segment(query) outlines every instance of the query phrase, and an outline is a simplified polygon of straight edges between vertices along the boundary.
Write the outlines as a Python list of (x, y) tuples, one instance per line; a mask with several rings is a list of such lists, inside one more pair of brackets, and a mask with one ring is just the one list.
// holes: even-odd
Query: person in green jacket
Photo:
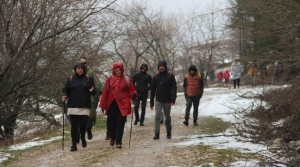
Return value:
[(83, 62), (86, 69), (86, 75), (87, 75), (93, 78), (95, 85), (96, 93), (95, 95), (91, 95), (91, 108), (89, 117), (87, 125), (87, 131), (88, 139), (91, 140), (93, 136), (92, 133), (92, 128), (94, 124), (95, 126), (96, 121), (96, 117), (97, 113), (96, 111), (98, 104), (100, 95), (102, 94), (103, 86), (100, 81), (98, 77), (94, 71), (92, 69), (88, 68), (87, 63), (87, 58), (83, 56), (80, 59), (81, 62)]

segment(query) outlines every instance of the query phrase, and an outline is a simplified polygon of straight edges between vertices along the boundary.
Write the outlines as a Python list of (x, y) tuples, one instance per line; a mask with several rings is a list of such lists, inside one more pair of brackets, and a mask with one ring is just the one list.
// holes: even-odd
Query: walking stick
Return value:
[(62, 112), (63, 116), (63, 126), (62, 124), (63, 128), (63, 132), (62, 135), (63, 133), (62, 142), (62, 150), (64, 150), (64, 123), (65, 117), (64, 119), (65, 112), (64, 114), (65, 110), (65, 102), (63, 102), (63, 114)]
[(132, 101), (131, 112), (131, 123), (130, 132), (129, 145), (130, 148), (131, 135), (132, 133), (132, 128), (133, 114), (133, 107), (134, 109), (133, 105), (134, 106)]
[[(63, 113), (62, 111), (63, 117), (62, 116), (63, 122), (62, 126), (63, 128), (62, 132), (63, 130), (62, 135), (62, 150), (64, 150), (64, 130), (65, 118), (64, 114), (65, 116), (66, 105), (65, 107), (65, 103), (67, 102), (63, 101)], [(62, 95), (64, 92), (64, 87), (62, 90)]]

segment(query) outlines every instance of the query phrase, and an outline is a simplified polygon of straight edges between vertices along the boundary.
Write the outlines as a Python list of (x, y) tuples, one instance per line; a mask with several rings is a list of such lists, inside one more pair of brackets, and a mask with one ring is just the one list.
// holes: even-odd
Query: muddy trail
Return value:
[[(148, 103), (145, 120), (144, 122), (145, 126), (136, 125), (132, 125), (132, 129), (130, 145), (129, 144), (131, 121), (131, 116), (128, 116), (123, 137), (123, 144), (121, 149), (114, 146), (110, 146), (109, 140), (105, 140), (105, 131), (93, 131), (93, 140), (87, 140), (87, 147), (85, 148), (81, 147), (81, 144), (77, 144), (78, 150), (70, 153), (71, 139), (66, 137), (64, 144), (64, 149), (63, 151), (61, 143), (57, 142), (45, 145), (41, 147), (29, 149), (23, 153), (18, 161), (8, 166), (11, 167), (22, 167), (26, 166), (39, 167), (51, 167), (96, 166), (114, 167), (123, 166), (123, 167), (130, 166), (130, 167), (137, 166), (145, 167), (158, 166), (194, 166), (195, 161), (200, 157), (195, 157), (196, 153), (192, 146), (178, 146), (177, 143), (188, 141), (190, 140), (188, 136), (201, 134), (201, 130), (205, 117), (201, 117), (201, 109), (199, 112), (199, 126), (195, 126), (191, 125), (187, 126), (183, 125), (183, 120), (185, 107), (185, 100), (183, 95), (178, 95), (176, 103), (172, 108), (171, 114), (172, 124), (172, 139), (166, 139), (166, 129), (164, 124), (161, 124), (160, 140), (153, 140), (154, 132), (154, 111), (150, 110), (149, 103)], [(209, 101), (212, 99), (209, 96), (210, 92), (206, 92), (201, 101)]]

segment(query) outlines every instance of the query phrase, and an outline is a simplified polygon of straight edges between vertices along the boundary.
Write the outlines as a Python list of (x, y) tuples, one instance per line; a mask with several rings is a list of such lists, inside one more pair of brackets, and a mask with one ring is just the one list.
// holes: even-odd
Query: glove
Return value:
[(101, 110), (103, 114), (105, 110), (102, 108), (101, 109)]
[(133, 93), (131, 98), (133, 99), (131, 100), (136, 100), (137, 96), (137, 94), (135, 93)]
[(184, 93), (185, 99), (187, 97), (187, 93)]

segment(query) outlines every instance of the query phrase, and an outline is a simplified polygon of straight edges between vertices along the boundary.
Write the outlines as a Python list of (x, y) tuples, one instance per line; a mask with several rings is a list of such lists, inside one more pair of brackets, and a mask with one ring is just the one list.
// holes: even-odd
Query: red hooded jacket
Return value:
[[(105, 109), (106, 111), (106, 115), (108, 114), (108, 110), (113, 100), (115, 99), (118, 106), (121, 112), (122, 116), (126, 116), (130, 114), (131, 114), (131, 101), (129, 100), (134, 100), (132, 95), (135, 93), (136, 94), (135, 98), (138, 97), (136, 90), (130, 78), (128, 84), (124, 75), (124, 68), (123, 63), (119, 62), (113, 64), (112, 73), (113, 71), (113, 76), (106, 79), (106, 81), (103, 89), (103, 93), (101, 97), (99, 107)], [(121, 68), (122, 72), (121, 76), (117, 76), (114, 71), (117, 68)]]

